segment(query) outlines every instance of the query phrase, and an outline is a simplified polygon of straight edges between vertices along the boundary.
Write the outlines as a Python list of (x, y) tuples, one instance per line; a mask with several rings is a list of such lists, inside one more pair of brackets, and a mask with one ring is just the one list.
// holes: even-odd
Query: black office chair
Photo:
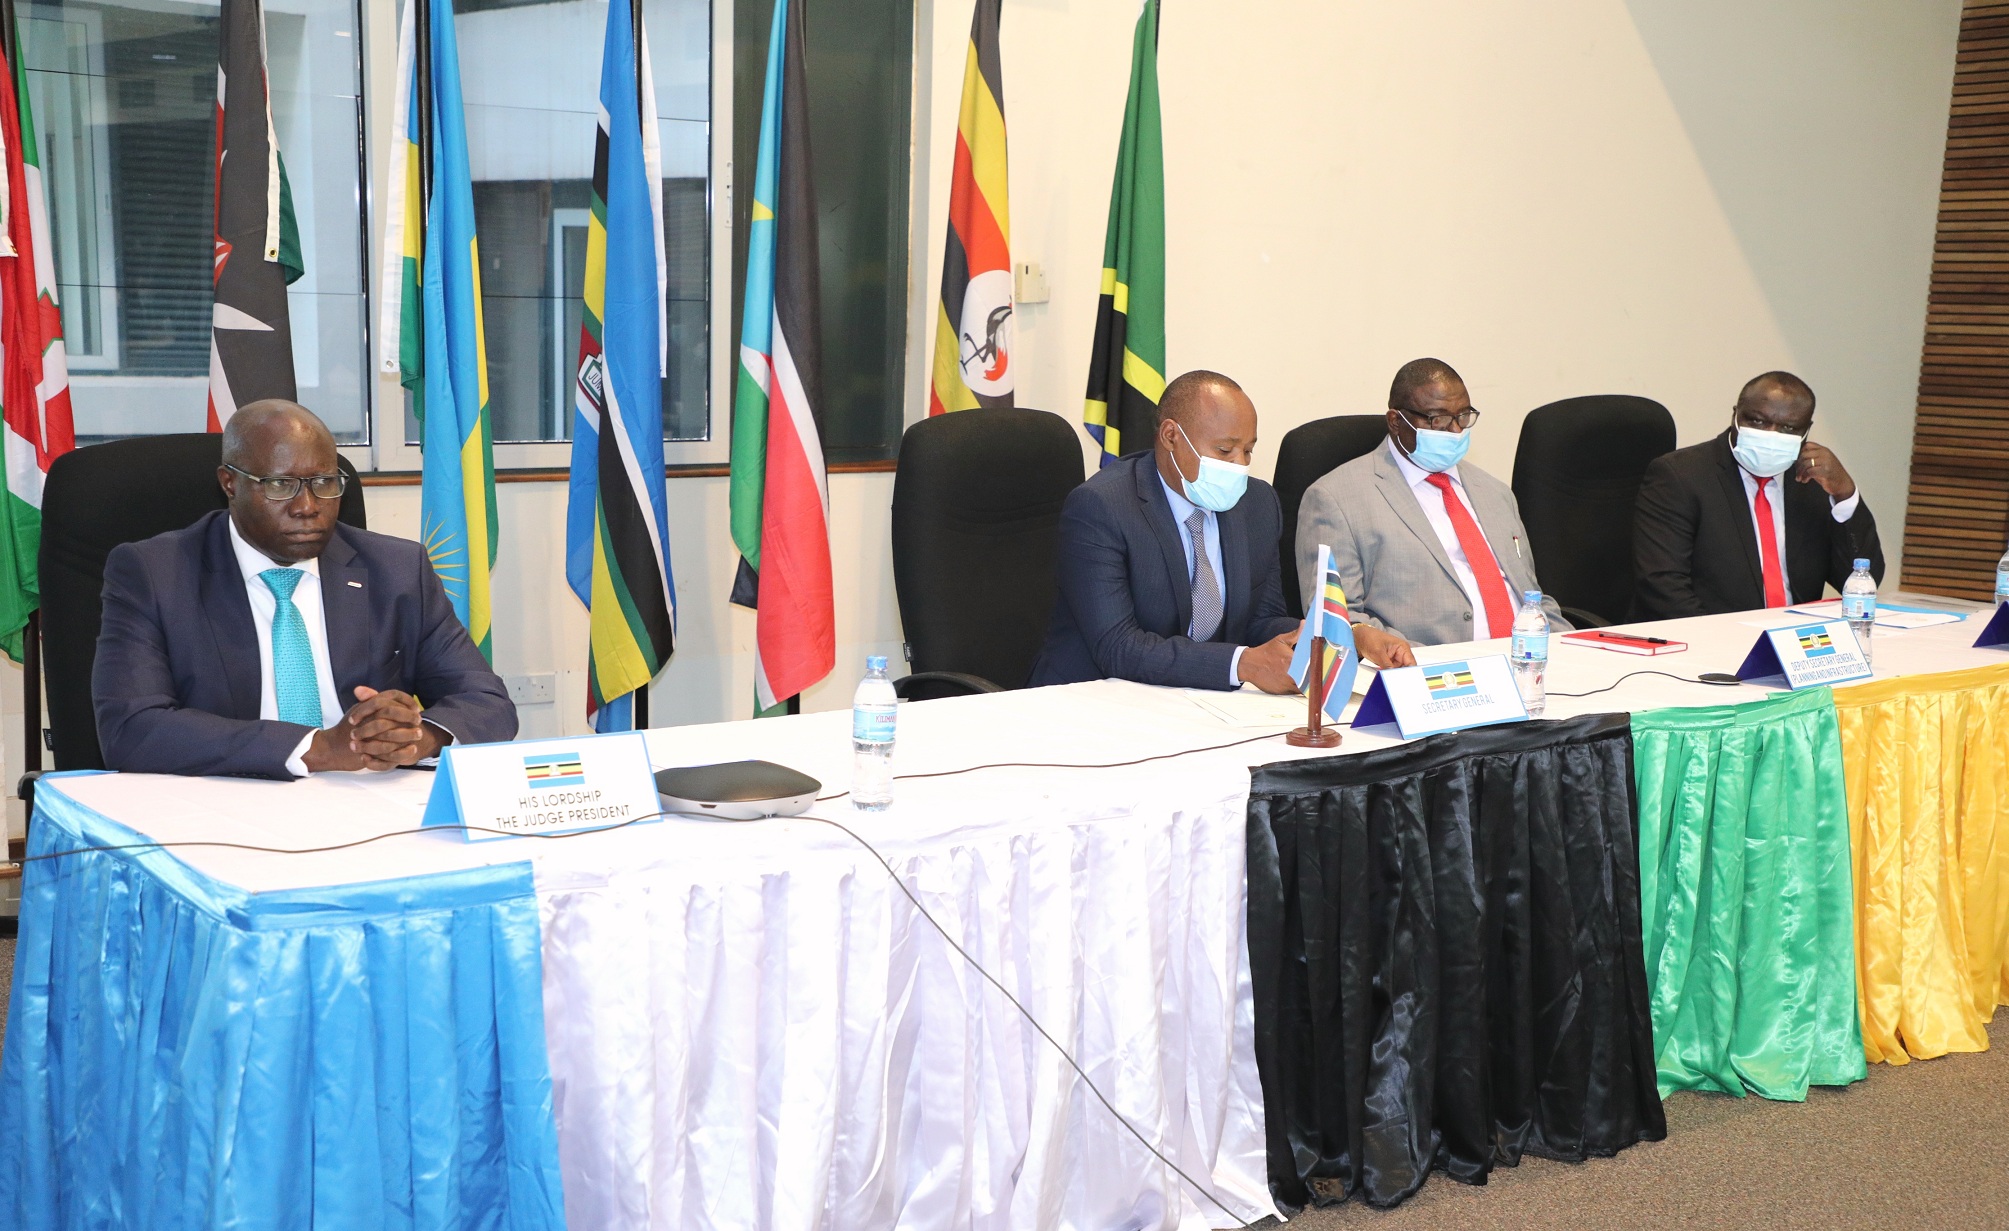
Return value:
[(1022, 408), (966, 410), (926, 419), (910, 427), (903, 438), (890, 510), (896, 593), (913, 673), (895, 682), (896, 693), (908, 701), (1024, 687), (1040, 649), (1056, 598), (1057, 528), (1063, 500), (1084, 479), (1081, 446), (1073, 425), (1055, 414)]
[[(100, 624), (104, 563), (113, 547), (185, 527), (227, 503), (216, 478), (222, 439), (219, 434), (197, 433), (132, 438), (88, 446), (58, 458), (50, 468), (44, 488), (39, 566), (41, 655), (48, 696), (48, 742), (58, 770), (104, 769), (92, 703), (92, 673)], [(346, 457), (338, 463), (350, 480), (337, 515), (343, 524), (366, 529), (363, 489)], [(39, 722), (29, 722), (30, 767), (39, 763)], [(27, 674), (31, 718), (40, 709), (33, 672)], [(32, 802), (32, 775), (21, 784), (21, 797)]]
[(1304, 611), (1297, 572), (1296, 539), (1298, 516), (1304, 494), (1311, 485), (1336, 467), (1373, 451), (1387, 437), (1385, 414), (1328, 417), (1300, 425), (1284, 435), (1278, 452), (1273, 482), (1281, 503), (1283, 519), (1279, 543), (1284, 598), (1290, 611), (1302, 617)]
[(1676, 448), (1676, 428), (1667, 408), (1648, 398), (1625, 395), (1594, 395), (1561, 400), (1532, 410), (1523, 423), (1511, 482), (1544, 588), (1578, 627), (1597, 627), (1627, 619), (1632, 605), (1634, 506), (1645, 468), (1653, 459)]

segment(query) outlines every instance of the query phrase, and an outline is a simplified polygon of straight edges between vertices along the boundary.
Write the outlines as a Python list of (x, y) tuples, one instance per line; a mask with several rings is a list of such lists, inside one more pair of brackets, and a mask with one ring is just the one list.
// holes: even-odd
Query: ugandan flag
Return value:
[(937, 322), (929, 407), (929, 415), (977, 407), (1012, 407), (1016, 375), (1011, 367), (1014, 305), (1009, 240), (1006, 139), (998, 39), (1001, 0), (976, 0), (955, 145), (940, 309)]
[(639, 4), (615, 3), (608, 5), (578, 359), (567, 525), (566, 573), (569, 586), (590, 611), (588, 711), (602, 732), (634, 729), (633, 697), (661, 671), (674, 649), (674, 594), (670, 566), (663, 445), (662, 379), (668, 351), (663, 305), (668, 282), (662, 223), (660, 152), (653, 84)]
[(1105, 242), (1100, 299), (1090, 365), (1085, 417), (1086, 428), (1102, 449), (1100, 465), (1111, 465), (1124, 452), (1147, 448), (1157, 425), (1155, 410), (1165, 388), (1165, 246), (1163, 160), (1156, 60), (1159, 20), (1159, 0), (1147, 0), (1135, 26), (1130, 79)]
[(491, 423), (472, 185), (451, 0), (411, 0), (405, 7), (400, 43), (382, 290), (382, 366), (408, 390), (422, 430), (421, 536), (425, 549), (455, 612), (484, 656), (492, 659), (491, 575), (497, 558), (497, 520)]

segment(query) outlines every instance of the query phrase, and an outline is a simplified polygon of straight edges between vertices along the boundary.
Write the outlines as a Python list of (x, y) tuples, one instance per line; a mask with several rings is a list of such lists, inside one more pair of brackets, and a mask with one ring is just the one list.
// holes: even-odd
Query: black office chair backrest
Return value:
[(1294, 614), (1303, 615), (1296, 559), (1296, 535), (1298, 516), (1304, 493), (1316, 481), (1340, 465), (1372, 452), (1387, 436), (1385, 414), (1328, 417), (1303, 424), (1285, 434), (1278, 451), (1273, 483), (1281, 502), (1283, 519), (1279, 545), (1285, 603)]
[(890, 510), (896, 592), (913, 672), (955, 672), (977, 676), (1009, 689), (1026, 685), (1056, 602), (1059, 515), (1066, 496), (1084, 480), (1082, 450), (1073, 424), (1048, 412), (1021, 408), (965, 410), (922, 420), (905, 431)]
[(1634, 582), (1632, 548), (1634, 505), (1645, 468), (1653, 459), (1676, 448), (1676, 428), (1666, 407), (1648, 398), (1625, 395), (1594, 395), (1561, 400), (1535, 409), (1523, 421), (1511, 482), (1544, 588), (1560, 605), (1597, 616), (1606, 623), (1628, 619)]
[[(47, 717), (56, 769), (103, 769), (92, 704), (92, 673), (100, 623), (104, 564), (113, 547), (186, 527), (226, 503), (215, 474), (221, 457), (221, 435), (200, 433), (131, 438), (87, 446), (54, 460), (44, 488), (39, 566), (44, 677), (47, 691)], [(351, 479), (337, 514), (344, 524), (365, 528), (363, 491), (347, 458), (339, 466)]]

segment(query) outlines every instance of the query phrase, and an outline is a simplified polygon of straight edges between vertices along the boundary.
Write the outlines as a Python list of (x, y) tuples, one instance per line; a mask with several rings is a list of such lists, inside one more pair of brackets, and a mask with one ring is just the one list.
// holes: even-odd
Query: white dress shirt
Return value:
[[(1493, 630), (1488, 619), (1485, 602), (1472, 566), (1466, 555), (1444, 506), (1444, 495), (1428, 481), (1433, 473), (1421, 468), (1404, 455), (1391, 438), (1387, 447), (1451, 562), (1454, 575), (1472, 610), (1473, 623), (1472, 640), (1479, 641), (1507, 635), (1511, 630)], [(1483, 534), (1484, 529), (1472, 507), (1456, 469), (1444, 472), (1450, 480), (1452, 491)], [(1502, 571), (1501, 576), (1512, 606), (1517, 610), (1520, 597)], [(1498, 571), (1499, 547), (1488, 542), (1495, 556), (1494, 567)]]
[[(228, 524), (228, 533), (245, 585), (254, 625), (260, 664), (260, 720), (276, 720), (278, 716), (271, 633), (278, 599), (259, 574), (272, 568), (295, 567), (305, 574), (297, 584), (292, 598), (304, 622), (315, 666), (324, 729), (340, 722), (345, 712), (336, 695), (329, 653), (324, 606), (317, 558), (290, 567), (276, 563), (243, 539), (232, 519)], [(308, 775), (303, 757), (313, 737), (305, 737), (287, 762), (288, 770), (301, 778)]]
[[(1221, 592), (1223, 628), (1227, 617), (1226, 592), (1217, 514), (1212, 511), (1199, 509), (1163, 479), (1162, 472), (1157, 473), (1167, 498), (1184, 555), (1190, 589), (1195, 570), (1195, 556), (1191, 536), (1186, 524), (1194, 511), (1204, 513), (1203, 537), (1206, 553), (1212, 567), (1216, 585)], [(1237, 645), (1233, 650), (1230, 663), (1229, 688), (1239, 687), (1238, 664), (1245, 647)]]
[[(1821, 595), (1799, 596), (1792, 594), (1786, 552), (1784, 483), (1797, 482), (1790, 470), (1774, 478), (1766, 487), (1767, 500), (1771, 510), (1771, 526), (1761, 525), (1757, 519), (1756, 499), (1758, 491), (1758, 478), (1740, 466), (1739, 470), (1756, 534), (1770, 533), (1777, 546), (1781, 576), (1789, 603), (1817, 601)], [(1838, 502), (1830, 498), (1832, 516), (1837, 523), (1845, 523), (1852, 518), (1860, 503), (1860, 488), (1848, 498)], [(1762, 573), (1762, 542), (1760, 557)]]

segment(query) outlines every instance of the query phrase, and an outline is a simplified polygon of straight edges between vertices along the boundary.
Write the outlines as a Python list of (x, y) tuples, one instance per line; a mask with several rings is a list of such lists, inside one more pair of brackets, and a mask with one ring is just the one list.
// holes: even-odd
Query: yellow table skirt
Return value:
[(2009, 664), (1877, 682), (1834, 690), (1842, 739), (1853, 855), (1859, 1000), (1866, 1057), (1872, 1064), (1987, 1050), (1986, 1025), (1998, 1004), (2009, 1003)]

